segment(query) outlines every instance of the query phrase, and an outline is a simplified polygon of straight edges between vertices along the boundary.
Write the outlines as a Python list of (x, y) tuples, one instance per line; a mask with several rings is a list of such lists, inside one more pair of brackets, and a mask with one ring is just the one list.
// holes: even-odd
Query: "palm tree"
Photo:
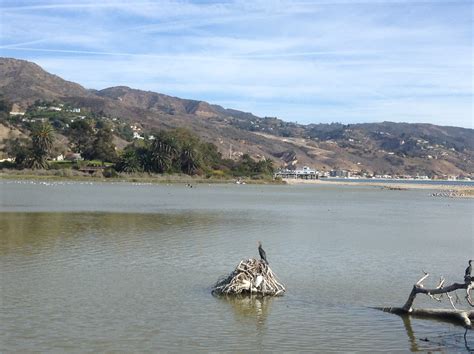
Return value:
[(178, 154), (178, 148), (173, 138), (166, 133), (162, 132), (161, 134), (157, 136), (151, 145), (150, 151), (150, 155), (151, 169), (155, 172), (163, 173), (164, 172), (170, 171), (176, 158)]
[(190, 144), (185, 144), (182, 148), (180, 156), (181, 167), (181, 171), (189, 175), (194, 174), (201, 164), (200, 161), (199, 154), (194, 147)]
[(48, 122), (37, 125), (33, 127), (32, 132), (32, 157), (31, 155), (29, 166), (34, 169), (39, 168), (48, 168), (47, 158), (53, 146), (54, 138), (54, 130), (52, 126)]
[(116, 166), (117, 170), (122, 172), (129, 173), (139, 172), (143, 171), (143, 167), (141, 165), (139, 157), (136, 150), (132, 149), (129, 149), (124, 151), (124, 152), (120, 158)]

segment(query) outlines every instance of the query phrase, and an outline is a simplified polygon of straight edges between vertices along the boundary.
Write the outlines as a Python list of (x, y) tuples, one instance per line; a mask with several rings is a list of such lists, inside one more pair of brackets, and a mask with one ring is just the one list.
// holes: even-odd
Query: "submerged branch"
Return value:
[(465, 328), (472, 329), (472, 321), (474, 321), (474, 310), (466, 311), (462, 310), (446, 309), (412, 309), (411, 312), (408, 312), (402, 308), (398, 307), (389, 307), (387, 308), (376, 308), (382, 311), (399, 315), (408, 315), (418, 317), (435, 318), (441, 320), (453, 321), (457, 323), (461, 323)]

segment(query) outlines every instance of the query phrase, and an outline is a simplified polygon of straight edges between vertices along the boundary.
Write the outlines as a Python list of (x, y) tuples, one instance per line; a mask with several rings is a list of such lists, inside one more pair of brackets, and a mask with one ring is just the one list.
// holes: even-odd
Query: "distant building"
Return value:
[(12, 108), (10, 112), (10, 115), (17, 116), (23, 116), (25, 113), (25, 111), (21, 110), (21, 108), (18, 104), (14, 104), (13, 103)]
[(17, 111), (12, 111), (11, 110), (10, 115), (15, 116), (22, 116), (26, 113), (25, 112)]
[(78, 161), (83, 160), (83, 159), (80, 153), (73, 153), (69, 152), (71, 153), (67, 153), (65, 157), (65, 160), (72, 161)]
[(303, 169), (297, 169), (294, 171), (298, 174), (296, 175), (313, 175), (317, 174), (317, 171), (307, 166), (304, 166)]
[(297, 169), (293, 170), (286, 169), (280, 170), (275, 173), (275, 177), (285, 178), (298, 179), (318, 179), (319, 173), (315, 170), (307, 166), (305, 166), (301, 169)]
[(133, 133), (133, 137), (134, 139), (138, 139), (142, 140), (145, 138), (138, 133), (139, 132), (134, 131)]
[(352, 175), (351, 174), (349, 171), (343, 170), (332, 170), (329, 172), (329, 176), (331, 177), (338, 178), (348, 178)]

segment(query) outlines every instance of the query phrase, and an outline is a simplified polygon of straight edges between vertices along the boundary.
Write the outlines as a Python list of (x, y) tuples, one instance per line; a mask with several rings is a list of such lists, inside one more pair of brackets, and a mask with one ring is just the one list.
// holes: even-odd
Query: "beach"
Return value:
[(283, 179), (283, 181), (290, 185), (334, 185), (357, 186), (363, 186), (380, 187), (384, 189), (397, 190), (412, 190), (416, 189), (431, 190), (446, 192), (453, 192), (452, 196), (465, 197), (474, 197), (474, 185), (460, 184), (449, 184), (450, 181), (445, 181), (448, 183), (428, 183), (430, 182), (420, 183), (415, 180), (411, 181), (404, 181), (399, 183), (395, 180), (382, 181), (378, 180), (373, 181), (365, 179), (366, 180), (358, 180), (352, 179), (342, 180), (320, 179), (315, 180), (293, 179)]

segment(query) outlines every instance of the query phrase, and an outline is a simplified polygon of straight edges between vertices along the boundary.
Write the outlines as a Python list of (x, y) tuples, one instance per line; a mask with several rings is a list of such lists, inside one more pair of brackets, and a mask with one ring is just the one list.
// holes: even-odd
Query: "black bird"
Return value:
[(471, 262), (474, 260), (470, 260), (468, 261), (469, 265), (466, 269), (465, 272), (465, 280), (469, 280), (471, 279), (472, 267)]
[(262, 245), (260, 241), (258, 241), (258, 248), (259, 254), (262, 260), (267, 264), (268, 264), (268, 262), (266, 256), (266, 252), (263, 250)]

